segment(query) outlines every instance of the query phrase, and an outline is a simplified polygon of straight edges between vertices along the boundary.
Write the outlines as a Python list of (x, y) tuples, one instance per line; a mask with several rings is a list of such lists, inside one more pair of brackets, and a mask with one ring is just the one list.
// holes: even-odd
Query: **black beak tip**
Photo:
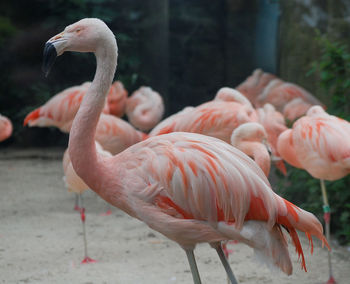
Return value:
[(44, 72), (45, 76), (46, 77), (47, 77), (54, 63), (57, 56), (57, 52), (55, 47), (52, 43), (48, 42), (45, 45), (43, 55), (43, 60), (42, 71)]

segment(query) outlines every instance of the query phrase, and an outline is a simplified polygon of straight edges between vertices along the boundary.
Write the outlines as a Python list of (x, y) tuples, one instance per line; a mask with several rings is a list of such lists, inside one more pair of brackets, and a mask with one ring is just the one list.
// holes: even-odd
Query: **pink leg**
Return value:
[(93, 263), (97, 261), (93, 259), (88, 256), (87, 245), (86, 231), (85, 224), (86, 217), (85, 212), (85, 208), (83, 207), (81, 194), (79, 194), (80, 205), (81, 205), (80, 213), (83, 229), (84, 250), (84, 252), (85, 256), (81, 263), (83, 263), (82, 264)]
[(79, 194), (76, 193), (75, 196), (75, 201), (74, 210), (76, 211), (80, 211), (81, 208), (79, 206)]

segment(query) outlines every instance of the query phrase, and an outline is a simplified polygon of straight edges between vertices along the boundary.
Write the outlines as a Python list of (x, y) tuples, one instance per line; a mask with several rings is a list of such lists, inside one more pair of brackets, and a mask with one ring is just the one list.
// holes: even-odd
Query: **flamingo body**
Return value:
[(282, 157), (288, 161), (294, 153), (296, 161), (291, 160), (291, 164), (295, 163), (300, 167), (305, 169), (314, 177), (319, 179), (332, 180), (339, 179), (350, 173), (350, 123), (337, 117), (328, 114), (319, 106), (315, 106), (310, 108), (306, 116), (299, 119), (293, 124), (293, 129), (289, 130), (280, 137), (278, 143), (279, 151)]
[[(322, 227), (316, 217), (292, 204), (275, 194), (272, 190), (265, 175), (253, 160), (237, 149), (218, 139), (194, 133), (171, 133), (149, 138), (130, 147), (113, 157), (103, 157), (97, 153), (94, 141), (95, 129), (102, 111), (107, 90), (113, 78), (116, 68), (118, 51), (114, 34), (100, 19), (84, 19), (69, 26), (61, 33), (50, 39), (46, 45), (47, 57), (54, 46), (55, 54), (61, 54), (66, 51), (94, 52), (97, 60), (96, 72), (92, 86), (88, 91), (74, 120), (70, 134), (69, 153), (74, 169), (87, 185), (108, 202), (144, 222), (152, 228), (180, 244), (186, 251), (192, 270), (194, 258), (190, 251), (197, 243), (204, 242), (214, 243), (225, 240), (237, 239), (251, 246), (287, 274), (291, 274), (292, 268), (286, 242), (281, 226), (286, 227), (301, 258), (302, 267), (306, 268), (303, 253), (296, 230), (304, 231), (311, 242), (311, 236), (315, 236), (327, 243), (322, 233)], [(192, 274), (199, 284), (198, 272)]]
[(109, 113), (118, 117), (122, 117), (123, 116), (125, 112), (126, 104), (128, 93), (121, 81), (117, 81), (112, 84), (108, 94), (107, 97), (107, 104), (109, 109)]
[(230, 138), (232, 134), (232, 131), (240, 125), (246, 122), (257, 121), (258, 119), (256, 114), (253, 108), (236, 102), (210, 101), (192, 109), (178, 114), (170, 120), (167, 120), (162, 122), (150, 132), (150, 136), (159, 135), (172, 132), (188, 132), (204, 134), (210, 136), (215, 137), (230, 143)]
[(1, 142), (9, 138), (11, 135), (13, 131), (13, 127), (11, 121), (5, 116), (0, 115), (0, 142)]
[(156, 92), (149, 87), (141, 87), (133, 93), (127, 100), (126, 113), (131, 124), (137, 128), (143, 131), (148, 131), (158, 124), (162, 117), (164, 112), (164, 105), (162, 97)]

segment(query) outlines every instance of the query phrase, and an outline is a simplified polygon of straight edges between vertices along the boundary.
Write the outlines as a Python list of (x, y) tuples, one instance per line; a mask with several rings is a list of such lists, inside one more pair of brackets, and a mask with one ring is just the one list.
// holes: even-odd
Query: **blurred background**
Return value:
[[(65, 88), (92, 80), (95, 67), (94, 55), (69, 53), (63, 57), (58, 58), (48, 78), (45, 78), (41, 70), (43, 44), (52, 36), (63, 30), (65, 26), (85, 17), (97, 17), (105, 21), (116, 35), (119, 48), (118, 68), (115, 78), (123, 82), (129, 94), (142, 85), (150, 86), (164, 97), (167, 116), (189, 105), (196, 105), (212, 99), (218, 89), (224, 86), (236, 87), (257, 68), (275, 74), (284, 80), (299, 84), (321, 100), (327, 107), (328, 112), (349, 119), (350, 61), (350, 0), (216, 0), (146, 0), (2, 0), (0, 4), (0, 113), (9, 117), (14, 122), (14, 135), (1, 144), (1, 148), (12, 146), (18, 147), (67, 146), (68, 135), (53, 128), (22, 128), (25, 115)], [(318, 182), (303, 171), (292, 169), (287, 179), (281, 179), (276, 185), (285, 196), (305, 208), (320, 215), (322, 211)], [(345, 178), (329, 185), (331, 203), (335, 212), (333, 226), (341, 243), (350, 241), (350, 207), (350, 190), (350, 178)], [(305, 198), (305, 184), (311, 191)]]

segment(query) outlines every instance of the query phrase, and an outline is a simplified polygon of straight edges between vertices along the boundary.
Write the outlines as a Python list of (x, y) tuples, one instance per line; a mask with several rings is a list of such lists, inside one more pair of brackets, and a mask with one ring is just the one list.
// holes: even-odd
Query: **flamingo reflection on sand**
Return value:
[(255, 252), (264, 257), (264, 261), (278, 267), (287, 274), (292, 274), (292, 266), (282, 226), (286, 228), (301, 259), (301, 265), (305, 269), (305, 261), (301, 245), (296, 230), (304, 231), (311, 242), (314, 235), (328, 246), (320, 223), (314, 215), (299, 208), (275, 194), (272, 190), (265, 175), (255, 162), (240, 151), (229, 144), (215, 138), (193, 133), (172, 133), (149, 138), (128, 148), (114, 157), (104, 157), (97, 153), (94, 140), (95, 131), (107, 92), (115, 72), (117, 61), (117, 46), (115, 36), (103, 21), (96, 19), (83, 19), (65, 28), (63, 32), (51, 38), (45, 45), (44, 58), (44, 69), (48, 72), (56, 56), (68, 51), (93, 52), (98, 60), (94, 79), (74, 120), (70, 134), (69, 153), (74, 169), (86, 184), (108, 202), (145, 223), (152, 228), (178, 243), (186, 251), (195, 284), (201, 283), (193, 252), (197, 243), (208, 242), (216, 249), (232, 283), (236, 283), (233, 273), (225, 258), (220, 245), (221, 241), (236, 239), (254, 248)]

